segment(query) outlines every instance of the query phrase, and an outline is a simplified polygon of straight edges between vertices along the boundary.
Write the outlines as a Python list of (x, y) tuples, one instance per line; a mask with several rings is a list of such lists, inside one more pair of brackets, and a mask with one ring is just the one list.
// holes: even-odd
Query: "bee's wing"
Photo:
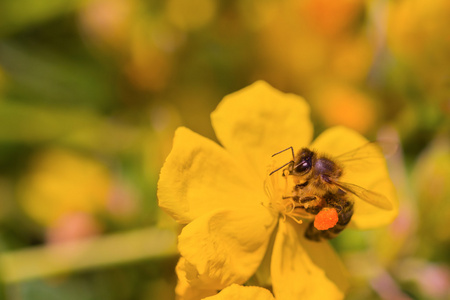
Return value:
[(383, 141), (368, 142), (359, 147), (352, 150), (339, 155), (334, 157), (341, 162), (349, 162), (359, 160), (365, 160), (380, 157), (380, 154), (386, 157), (393, 155), (397, 151), (398, 147), (398, 142), (386, 140), (381, 140)]
[(342, 164), (345, 170), (360, 172), (364, 172), (371, 169), (381, 165), (385, 164), (384, 158), (389, 156), (395, 153), (398, 147), (398, 142), (380, 141), (376, 142), (368, 142), (357, 148), (334, 157), (338, 163)]
[(353, 194), (362, 200), (375, 206), (382, 209), (389, 210), (393, 209), (392, 203), (385, 196), (375, 192), (366, 189), (354, 184), (339, 182), (333, 182), (338, 186), (345, 191)]

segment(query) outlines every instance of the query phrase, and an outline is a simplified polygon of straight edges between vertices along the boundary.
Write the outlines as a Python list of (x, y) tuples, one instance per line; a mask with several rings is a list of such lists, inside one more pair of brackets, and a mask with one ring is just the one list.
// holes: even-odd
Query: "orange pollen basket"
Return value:
[(326, 230), (331, 228), (335, 226), (338, 221), (338, 214), (335, 208), (325, 208), (319, 212), (316, 216), (314, 222), (314, 227), (319, 230)]

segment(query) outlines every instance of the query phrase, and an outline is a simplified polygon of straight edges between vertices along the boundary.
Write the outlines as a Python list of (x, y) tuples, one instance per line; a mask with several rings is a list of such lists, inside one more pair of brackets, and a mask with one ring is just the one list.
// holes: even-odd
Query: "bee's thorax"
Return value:
[(324, 157), (320, 157), (315, 161), (314, 168), (314, 173), (316, 173), (312, 176), (324, 176), (328, 177), (332, 179), (336, 179), (340, 177), (342, 173), (342, 169), (338, 167), (336, 163), (329, 159)]

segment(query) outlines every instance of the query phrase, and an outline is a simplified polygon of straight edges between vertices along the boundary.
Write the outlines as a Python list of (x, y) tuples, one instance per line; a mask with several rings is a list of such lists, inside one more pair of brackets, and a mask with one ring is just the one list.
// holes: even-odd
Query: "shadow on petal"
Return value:
[(217, 295), (205, 298), (204, 300), (234, 300), (232, 299), (241, 300), (273, 300), (275, 299), (269, 290), (260, 287), (252, 286), (243, 286), (234, 284), (224, 289)]
[(273, 251), (271, 267), (273, 288), (274, 293), (277, 300), (300, 299), (323, 299), (332, 300), (343, 299), (349, 286), (345, 269), (332, 247), (326, 242), (315, 242), (308, 240), (304, 237), (304, 231), (307, 225), (300, 225), (288, 219), (280, 222)]
[(193, 266), (187, 263), (185, 259), (181, 257), (178, 262), (176, 268), (176, 272), (178, 279), (177, 285), (175, 291), (177, 300), (196, 300), (200, 299), (217, 294), (217, 290), (213, 289), (207, 289), (190, 285), (187, 276), (188, 274), (192, 276), (192, 271), (194, 273)]
[(179, 252), (191, 266), (187, 271), (186, 277), (191, 285), (204, 288), (220, 290), (233, 283), (244, 284), (255, 272), (263, 258), (270, 240), (270, 236), (276, 224), (276, 219), (272, 213), (264, 207), (260, 205), (243, 209), (234, 210), (228, 209), (217, 210), (196, 219), (185, 227), (179, 237)]

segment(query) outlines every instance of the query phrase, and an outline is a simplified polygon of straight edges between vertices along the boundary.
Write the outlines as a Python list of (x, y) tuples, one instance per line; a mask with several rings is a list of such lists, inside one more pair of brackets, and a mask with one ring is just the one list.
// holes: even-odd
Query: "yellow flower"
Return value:
[[(180, 299), (198, 299), (212, 295), (234, 283), (243, 285), (257, 271), (265, 255), (270, 255), (270, 276), (274, 294), (277, 299), (297, 299), (302, 296), (308, 299), (342, 299), (348, 286), (343, 266), (328, 242), (315, 242), (304, 238), (304, 232), (307, 225), (293, 220), (287, 199), (283, 199), (283, 171), (268, 175), (283, 158), (271, 158), (273, 154), (291, 146), (297, 151), (304, 147), (310, 147), (331, 157), (344, 153), (367, 144), (367, 140), (354, 131), (341, 127), (332, 128), (324, 132), (311, 144), (313, 129), (309, 117), (309, 107), (303, 99), (295, 95), (283, 93), (260, 81), (226, 97), (211, 115), (214, 130), (223, 147), (183, 127), (176, 131), (172, 150), (162, 168), (158, 185), (159, 205), (180, 224), (186, 224), (179, 237), (179, 249), (181, 256), (177, 269), (179, 281), (176, 292)], [(377, 192), (387, 197), (393, 206), (393, 210), (384, 210), (356, 199), (354, 214), (350, 225), (362, 229), (374, 228), (391, 222), (397, 213), (397, 205), (394, 194), (394, 190), (381, 154), (373, 150), (371, 154), (376, 163), (369, 171), (366, 167), (345, 170), (342, 180)], [(273, 233), (274, 241), (270, 242)]]
[(252, 286), (241, 286), (236, 284), (232, 284), (232, 285), (222, 290), (219, 294), (209, 297), (205, 298), (205, 300), (252, 300), (256, 299), (261, 300), (273, 300), (275, 299), (271, 293), (266, 289), (260, 287)]
[(112, 176), (106, 167), (99, 162), (71, 151), (57, 148), (52, 148), (38, 154), (32, 162), (30, 170), (21, 180), (18, 186), (18, 191), (20, 202), (26, 212), (37, 222), (47, 227), (54, 227), (65, 218), (71, 215), (82, 214), (93, 215), (106, 209), (113, 185)]

